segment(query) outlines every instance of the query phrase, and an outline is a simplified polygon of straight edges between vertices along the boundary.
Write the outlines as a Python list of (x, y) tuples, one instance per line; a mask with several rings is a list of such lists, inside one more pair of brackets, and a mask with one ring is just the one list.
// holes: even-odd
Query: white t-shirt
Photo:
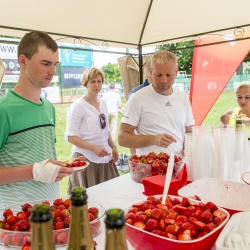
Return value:
[[(110, 148), (108, 144), (108, 138), (109, 134), (108, 129), (108, 113), (107, 108), (104, 102), (100, 99), (100, 114), (95, 107), (91, 105), (87, 102), (81, 97), (74, 102), (69, 108), (67, 114), (67, 122), (65, 134), (65, 140), (68, 141), (68, 136), (77, 136), (90, 143), (98, 145), (104, 148), (108, 152), (110, 153)], [(93, 152), (89, 150), (82, 148), (76, 147), (78, 146), (73, 145), (72, 150), (72, 155), (76, 152), (82, 153), (84, 155), (91, 161), (97, 163), (106, 163), (112, 160), (112, 154), (104, 157), (99, 157)], [(106, 127), (103, 129), (101, 128), (99, 115), (102, 113), (106, 116)]]
[(168, 148), (159, 147), (155, 145), (136, 149), (136, 153), (139, 155), (146, 154), (152, 151), (157, 153), (162, 152), (181, 154), (183, 147), (185, 131), (185, 126), (190, 126), (194, 124), (194, 120), (191, 106), (187, 94), (178, 90), (174, 89), (172, 95), (166, 96), (157, 93), (154, 89), (152, 85), (151, 85), (133, 94), (127, 103), (121, 122), (129, 124), (135, 127), (136, 134), (141, 135), (155, 135), (165, 133), (172, 135), (177, 141), (172, 143)]
[(104, 93), (103, 97), (102, 95), (102, 101), (103, 99), (106, 104), (108, 109), (108, 113), (118, 113), (118, 110), (121, 106), (121, 98), (119, 94), (114, 91), (110, 90), (108, 92)]

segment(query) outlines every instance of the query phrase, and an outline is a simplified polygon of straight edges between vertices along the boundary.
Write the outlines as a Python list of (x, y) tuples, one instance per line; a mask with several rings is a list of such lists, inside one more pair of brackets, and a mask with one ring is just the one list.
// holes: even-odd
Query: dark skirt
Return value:
[[(76, 172), (69, 176), (68, 189), (68, 194), (70, 194), (72, 189), (76, 187), (85, 187), (87, 188), (93, 186), (111, 179), (119, 176), (119, 173), (116, 166), (113, 162), (112, 159), (110, 162), (106, 163), (94, 163), (86, 159), (90, 164), (89, 165), (84, 171), (80, 172)], [(82, 156), (82, 154), (75, 152), (72, 158), (75, 159), (81, 156)]]

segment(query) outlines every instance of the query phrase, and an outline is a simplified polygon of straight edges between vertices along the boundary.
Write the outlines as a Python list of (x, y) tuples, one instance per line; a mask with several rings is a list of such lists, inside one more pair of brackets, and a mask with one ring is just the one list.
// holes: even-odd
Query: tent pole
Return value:
[(142, 46), (140, 43), (138, 47), (139, 57), (139, 74), (140, 84), (143, 84), (143, 63), (142, 50)]

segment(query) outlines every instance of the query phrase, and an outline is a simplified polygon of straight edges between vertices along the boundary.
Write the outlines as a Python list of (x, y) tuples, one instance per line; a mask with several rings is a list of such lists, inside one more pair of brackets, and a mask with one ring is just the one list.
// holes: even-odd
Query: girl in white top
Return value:
[(84, 71), (82, 81), (82, 85), (86, 87), (87, 91), (86, 95), (75, 101), (70, 107), (67, 114), (67, 123), (65, 135), (66, 140), (73, 144), (72, 151), (73, 156), (71, 157), (74, 159), (82, 155), (85, 155), (90, 163), (88, 167), (82, 172), (77, 172), (70, 176), (68, 190), (69, 194), (73, 188), (78, 186), (89, 187), (113, 178), (119, 176), (115, 163), (118, 159), (118, 154), (117, 149), (108, 129), (108, 120), (105, 118), (108, 117), (108, 111), (104, 102), (98, 99), (98, 93), (101, 91), (104, 80), (104, 75), (102, 71), (96, 68), (92, 67)]

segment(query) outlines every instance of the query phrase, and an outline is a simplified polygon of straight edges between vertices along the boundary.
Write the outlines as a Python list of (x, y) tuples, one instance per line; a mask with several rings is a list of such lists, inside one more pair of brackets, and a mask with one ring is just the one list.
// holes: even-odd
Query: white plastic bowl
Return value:
[[(227, 246), (229, 245), (225, 243), (230, 240), (229, 236), (235, 233), (239, 235), (242, 239), (243, 244), (246, 244), (245, 240), (244, 235), (248, 235), (250, 236), (250, 212), (240, 212), (238, 213), (233, 215), (223, 229), (218, 238), (216, 241), (216, 250), (231, 250), (235, 249)], [(250, 237), (247, 237), (247, 242), (250, 242)], [(250, 248), (245, 248), (248, 249)]]
[(217, 206), (225, 208), (231, 215), (237, 212), (250, 211), (250, 185), (245, 184), (221, 179), (211, 178), (205, 178), (193, 182), (185, 186), (178, 190), (178, 194), (183, 197), (188, 197), (188, 198), (192, 197), (196, 195), (202, 200), (200, 201), (206, 202), (210, 201), (216, 204)]

